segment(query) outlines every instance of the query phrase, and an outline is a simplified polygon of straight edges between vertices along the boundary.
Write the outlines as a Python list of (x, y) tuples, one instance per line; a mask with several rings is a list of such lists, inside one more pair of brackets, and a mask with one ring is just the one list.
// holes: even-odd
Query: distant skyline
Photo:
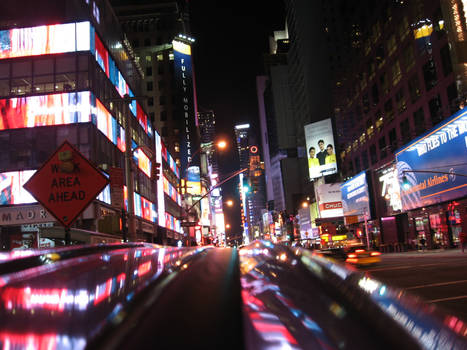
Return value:
[[(221, 176), (239, 169), (239, 162), (234, 133), (234, 124), (250, 123), (254, 132), (258, 134), (258, 117), (256, 91), (256, 76), (264, 74), (263, 55), (269, 52), (269, 37), (277, 30), (285, 30), (285, 11), (283, 0), (275, 0), (235, 1), (221, 2), (213, 0), (191, 0), (190, 5), (190, 14), (191, 34), (196, 40), (193, 49), (193, 57), (195, 73), (198, 104), (202, 109), (213, 110), (216, 116), (216, 127), (218, 136), (229, 140), (229, 150), (220, 153), (219, 162)], [(238, 233), (240, 229), (240, 213), (237, 199), (234, 209), (226, 209), (226, 221), (232, 225), (232, 232)], [(238, 199), (237, 179), (223, 185), (224, 198)]]

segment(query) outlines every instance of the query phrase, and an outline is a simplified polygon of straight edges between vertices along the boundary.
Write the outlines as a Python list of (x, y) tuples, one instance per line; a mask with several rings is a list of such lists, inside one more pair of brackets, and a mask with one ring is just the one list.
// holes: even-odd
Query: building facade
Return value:
[(155, 160), (142, 149), (154, 150), (155, 131), (140, 101), (135, 99), (139, 92), (140, 69), (128, 43), (118, 28), (117, 21), (107, 1), (66, 1), (59, 6), (53, 1), (45, 1), (33, 16), (17, 8), (33, 8), (32, 1), (6, 1), (0, 25), (1, 46), (0, 51), (0, 103), (2, 107), (0, 127), (0, 172), (2, 186), (0, 199), (2, 249), (41, 245), (36, 235), (39, 231), (45, 237), (49, 237), (48, 244), (61, 244), (60, 228), (55, 219), (40, 206), (22, 186), (66, 139), (110, 178), (111, 186), (107, 186), (98, 197), (78, 218), (72, 227), (72, 241), (79, 236), (78, 230), (107, 232), (113, 240), (121, 241), (123, 233), (132, 240), (158, 241), (157, 183), (151, 178), (151, 163)]

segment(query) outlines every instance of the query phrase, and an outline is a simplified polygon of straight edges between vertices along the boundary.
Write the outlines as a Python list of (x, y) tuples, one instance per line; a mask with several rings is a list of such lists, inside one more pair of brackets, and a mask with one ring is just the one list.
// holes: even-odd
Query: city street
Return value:
[(467, 321), (467, 252), (463, 254), (458, 248), (453, 250), (397, 253), (387, 254), (383, 255), (382, 261), (378, 266), (364, 267), (360, 269), (368, 272), (375, 278), (390, 285), (400, 288), (419, 297), (426, 302), (434, 304), (445, 311), (462, 319)]

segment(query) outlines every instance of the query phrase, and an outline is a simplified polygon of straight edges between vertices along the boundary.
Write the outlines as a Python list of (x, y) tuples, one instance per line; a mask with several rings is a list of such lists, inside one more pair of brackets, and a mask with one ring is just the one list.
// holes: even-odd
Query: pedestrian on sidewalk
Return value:
[(464, 251), (467, 247), (467, 233), (463, 232), (460, 232), (459, 237), (462, 253), (464, 253)]
[(419, 241), (420, 241), (420, 244), (423, 252), (425, 251), (426, 247), (426, 239), (422, 236)]

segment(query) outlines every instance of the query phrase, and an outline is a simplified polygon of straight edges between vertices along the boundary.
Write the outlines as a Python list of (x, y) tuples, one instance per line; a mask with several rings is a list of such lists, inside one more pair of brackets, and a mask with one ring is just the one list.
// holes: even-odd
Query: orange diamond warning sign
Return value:
[(96, 197), (108, 183), (108, 179), (66, 140), (55, 152), (51, 157), (30, 179), (23, 187), (66, 227), (69, 227), (73, 222)]

